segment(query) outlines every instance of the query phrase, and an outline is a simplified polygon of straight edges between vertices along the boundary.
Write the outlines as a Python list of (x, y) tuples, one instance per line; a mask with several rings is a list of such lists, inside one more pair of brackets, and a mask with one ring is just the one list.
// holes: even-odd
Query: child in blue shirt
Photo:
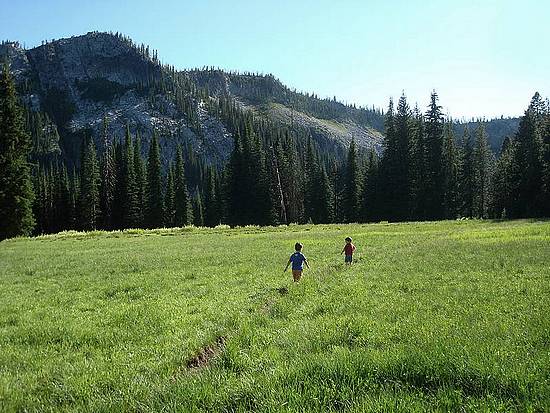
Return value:
[(284, 273), (292, 262), (292, 270), (293, 278), (294, 282), (298, 282), (302, 275), (304, 262), (308, 269), (310, 268), (306, 258), (301, 251), (304, 246), (300, 243), (295, 243), (295, 252), (291, 255), (287, 264), (284, 270)]

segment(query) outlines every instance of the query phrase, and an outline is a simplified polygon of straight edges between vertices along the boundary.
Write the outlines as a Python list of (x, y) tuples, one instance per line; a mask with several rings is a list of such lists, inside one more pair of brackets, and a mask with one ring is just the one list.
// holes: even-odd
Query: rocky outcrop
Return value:
[[(172, 158), (178, 145), (186, 146), (189, 142), (196, 152), (210, 162), (220, 162), (226, 159), (231, 150), (233, 139), (220, 120), (210, 115), (205, 107), (197, 104), (197, 116), (200, 120), (200, 125), (191, 128), (187, 121), (189, 117), (177, 110), (169, 95), (159, 93), (152, 97), (143, 92), (143, 86), (160, 79), (163, 68), (155, 58), (151, 57), (148, 48), (136, 46), (128, 39), (118, 35), (92, 32), (88, 34), (50, 42), (29, 50), (22, 49), (16, 42), (6, 42), (0, 45), (0, 54), (8, 57), (10, 68), (19, 84), (25, 84), (23, 98), (32, 109), (46, 111), (57, 123), (66, 145), (91, 133), (100, 149), (104, 146), (104, 121), (108, 122), (107, 135), (111, 140), (122, 139), (127, 125), (133, 134), (141, 136), (143, 151), (147, 150), (153, 131), (157, 132), (165, 164)], [(74, 142), (74, 147), (78, 147), (79, 142)]]

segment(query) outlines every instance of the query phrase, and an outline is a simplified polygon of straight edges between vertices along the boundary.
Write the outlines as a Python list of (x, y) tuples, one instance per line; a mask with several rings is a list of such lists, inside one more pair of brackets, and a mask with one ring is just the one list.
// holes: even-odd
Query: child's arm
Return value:
[(345, 247), (344, 247), (341, 252), (341, 254), (345, 252)]
[(307, 268), (310, 269), (310, 267), (308, 263), (307, 259), (305, 259), (304, 262)]
[(286, 271), (288, 268), (291, 262), (290, 258), (289, 261), (288, 261), (286, 266), (283, 272), (287, 272)]

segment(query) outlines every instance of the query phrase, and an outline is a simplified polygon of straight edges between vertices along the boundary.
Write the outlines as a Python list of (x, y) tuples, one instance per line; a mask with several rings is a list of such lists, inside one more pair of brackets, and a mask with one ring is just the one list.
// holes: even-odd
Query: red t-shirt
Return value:
[(347, 244), (346, 244), (344, 248), (345, 255), (349, 255), (348, 256), (352, 255), (355, 250), (355, 246), (351, 243)]

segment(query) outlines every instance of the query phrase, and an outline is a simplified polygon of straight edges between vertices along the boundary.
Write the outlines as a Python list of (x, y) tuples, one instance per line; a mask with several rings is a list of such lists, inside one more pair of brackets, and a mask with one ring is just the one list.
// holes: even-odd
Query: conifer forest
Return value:
[[(487, 135), (487, 121), (460, 123), (446, 117), (436, 90), (425, 104), (412, 107), (404, 94), (384, 110), (350, 107), (333, 100), (273, 87), (272, 76), (232, 73), (237, 88), (246, 88), (249, 101), (275, 101), (320, 118), (335, 119), (347, 116), (379, 129), (383, 137), (379, 146), (359, 146), (352, 133), (342, 146), (318, 138), (304, 125), (279, 122), (245, 107), (229, 94), (213, 93), (211, 75), (221, 73), (213, 68), (180, 71), (159, 63), (156, 53), (132, 43), (130, 39), (118, 34), (110, 35), (132, 49), (145, 61), (147, 77), (132, 86), (154, 106), (160, 96), (168, 96), (170, 104), (183, 116), (188, 127), (201, 135), (200, 110), (204, 110), (220, 119), (232, 141), (225, 156), (209, 156), (198, 152), (191, 142), (179, 142), (170, 153), (161, 150), (160, 143), (170, 138), (153, 129), (151, 139), (144, 139), (139, 128), (126, 124), (123, 132), (113, 134), (106, 115), (98, 132), (67, 133), (66, 123), (74, 113), (74, 106), (63, 93), (45, 92), (39, 107), (20, 97), (32, 90), (32, 82), (16, 83), (5, 62), (0, 87), (1, 238), (73, 230), (148, 228), (194, 225), (212, 227), (222, 223), (233, 226), (278, 224), (440, 220), (463, 218), (529, 218), (550, 216), (550, 104), (536, 92), (524, 111), (516, 132), (504, 137), (497, 151)], [(76, 81), (84, 98), (110, 102), (124, 87), (111, 81)], [(243, 79), (255, 79), (251, 89)]]

